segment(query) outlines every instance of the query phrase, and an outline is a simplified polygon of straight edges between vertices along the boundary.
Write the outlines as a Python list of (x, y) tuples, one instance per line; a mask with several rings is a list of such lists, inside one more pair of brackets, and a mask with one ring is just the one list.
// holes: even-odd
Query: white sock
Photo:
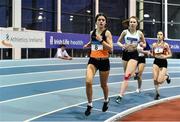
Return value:
[(92, 102), (87, 104), (89, 105), (87, 106), (91, 106), (92, 108)]
[(104, 102), (109, 102), (109, 98), (108, 97), (105, 101), (104, 99)]

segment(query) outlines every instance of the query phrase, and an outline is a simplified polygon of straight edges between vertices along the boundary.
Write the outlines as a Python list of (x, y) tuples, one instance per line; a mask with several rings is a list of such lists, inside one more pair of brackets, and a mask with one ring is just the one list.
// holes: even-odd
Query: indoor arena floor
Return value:
[[(129, 86), (125, 96), (121, 104), (116, 104), (115, 99), (119, 92), (120, 86), (122, 82), (123, 76), (123, 70), (121, 58), (110, 58), (111, 63), (111, 67), (108, 85), (109, 85), (109, 93), (110, 99), (109, 108), (107, 112), (102, 112), (103, 98), (102, 90), (99, 84), (99, 78), (98, 71), (94, 79), (93, 86), (93, 110), (90, 116), (87, 117), (83, 114), (86, 109), (87, 102), (85, 90), (85, 82), (86, 66), (89, 58), (75, 58), (70, 61), (53, 58), (48, 59), (35, 59), (13, 60), (1, 60), (0, 63), (0, 121), (26, 121), (24, 122), (32, 121), (103, 121), (112, 120), (120, 117), (122, 112), (129, 110), (135, 107), (138, 111), (138, 106), (143, 107), (141, 106), (150, 103), (155, 103), (160, 100), (154, 100), (154, 87), (152, 77), (152, 67), (153, 59), (147, 59), (146, 62), (147, 62), (143, 76), (142, 89), (143, 91), (139, 94), (135, 92), (137, 85), (137, 81), (131, 79), (129, 82)], [(170, 84), (164, 83), (161, 87), (160, 92), (161, 96), (161, 100), (172, 97), (180, 96), (180, 59), (168, 59), (168, 71), (171, 77), (172, 81)]]

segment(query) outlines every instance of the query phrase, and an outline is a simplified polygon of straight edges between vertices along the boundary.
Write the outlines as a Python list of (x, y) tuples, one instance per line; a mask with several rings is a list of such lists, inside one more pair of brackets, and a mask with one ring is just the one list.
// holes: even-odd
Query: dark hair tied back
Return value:
[(103, 16), (105, 19), (107, 24), (107, 17), (104, 13), (100, 13), (98, 14), (97, 14), (95, 18), (95, 21), (96, 23), (99, 16)]
[(97, 14), (95, 18), (95, 22), (97, 22), (99, 16), (103, 16), (105, 19), (106, 23), (105, 27), (107, 28), (107, 24), (108, 26), (107, 21), (107, 17), (104, 13), (101, 13)]

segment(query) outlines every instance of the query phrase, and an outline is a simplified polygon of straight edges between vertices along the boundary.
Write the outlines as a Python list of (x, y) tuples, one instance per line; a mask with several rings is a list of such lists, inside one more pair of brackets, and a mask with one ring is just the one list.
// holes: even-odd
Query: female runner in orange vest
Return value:
[(97, 70), (99, 70), (100, 79), (101, 87), (103, 91), (104, 97), (104, 103), (102, 109), (103, 112), (107, 111), (108, 107), (109, 100), (108, 95), (108, 88), (107, 84), (108, 80), (110, 67), (109, 56), (109, 52), (112, 52), (113, 48), (112, 36), (110, 31), (108, 30), (107, 29), (107, 17), (103, 14), (101, 13), (96, 16), (95, 20), (97, 27), (96, 29), (90, 32), (91, 38), (89, 42), (85, 45), (84, 44), (84, 48), (91, 47), (91, 49), (90, 58), (87, 66), (86, 77), (86, 93), (88, 101), (87, 110), (86, 108), (85, 115), (87, 116), (91, 114), (91, 111), (93, 107), (92, 103), (92, 99), (93, 89), (92, 90), (93, 79), (95, 75)]

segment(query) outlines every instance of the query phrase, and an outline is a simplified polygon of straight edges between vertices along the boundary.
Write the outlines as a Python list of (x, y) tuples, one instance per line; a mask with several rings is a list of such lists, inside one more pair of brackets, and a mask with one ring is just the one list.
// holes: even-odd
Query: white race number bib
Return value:
[(103, 50), (103, 45), (101, 44), (92, 44), (91, 46), (91, 50), (94, 51), (99, 50)]
[(156, 47), (154, 50), (155, 53), (158, 54), (163, 53), (163, 49), (164, 51), (163, 47)]
[(99, 41), (95, 40), (93, 42), (92, 40), (91, 49), (92, 51), (101, 50), (103, 50), (103, 46)]

